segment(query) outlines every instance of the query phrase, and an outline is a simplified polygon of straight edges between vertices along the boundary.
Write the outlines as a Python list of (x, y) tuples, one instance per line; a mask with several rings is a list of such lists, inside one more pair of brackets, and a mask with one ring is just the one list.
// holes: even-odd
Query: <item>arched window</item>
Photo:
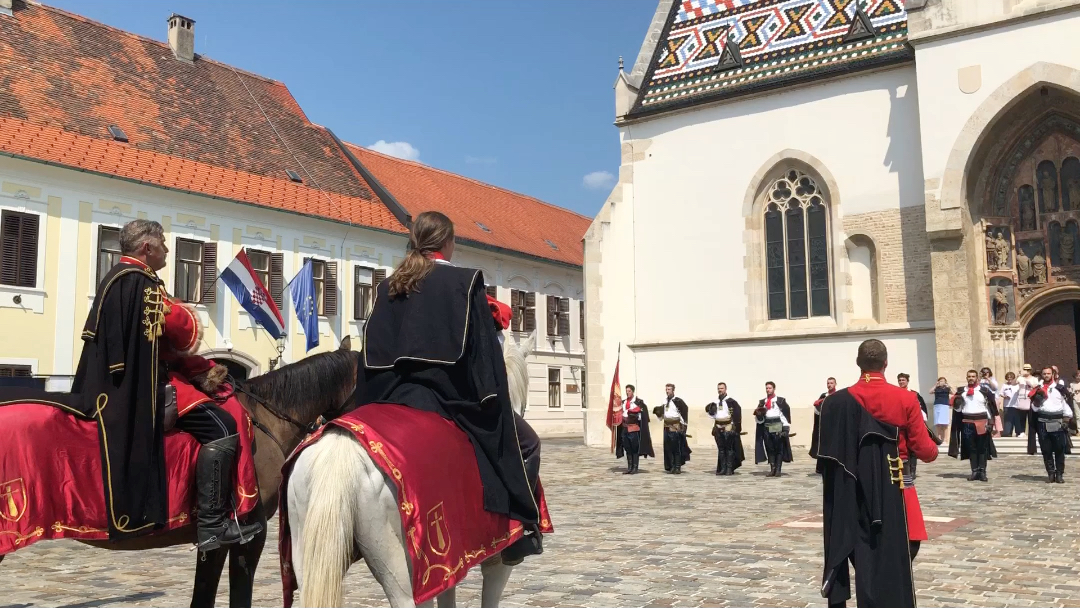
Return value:
[(764, 212), (769, 319), (799, 319), (814, 316), (829, 316), (831, 312), (831, 299), (827, 204), (814, 179), (793, 168), (772, 184), (768, 191)]

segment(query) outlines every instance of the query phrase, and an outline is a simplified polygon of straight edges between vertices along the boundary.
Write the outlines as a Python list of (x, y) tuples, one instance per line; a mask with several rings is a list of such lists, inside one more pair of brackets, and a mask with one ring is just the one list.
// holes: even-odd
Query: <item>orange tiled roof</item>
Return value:
[(289, 181), (239, 171), (142, 149), (117, 142), (98, 139), (62, 130), (56, 127), (30, 124), (26, 121), (0, 116), (0, 153), (45, 161), (68, 167), (129, 179), (152, 185), (223, 198), (287, 211), (328, 218), (401, 233), (406, 232), (404, 228), (380, 201), (327, 193)]
[[(434, 210), (444, 213), (454, 222), (457, 236), (482, 244), (520, 252), (546, 259), (579, 266), (583, 265), (583, 250), (582, 239), (592, 220), (586, 217), (528, 196), (513, 192), (415, 162), (400, 159), (347, 143), (348, 148), (401, 205), (414, 217), (423, 211)], [(491, 232), (484, 231), (479, 224), (486, 226)], [(545, 242), (550, 241), (557, 249)]]
[[(101, 140), (113, 141), (107, 127), (117, 124), (126, 134), (131, 148), (189, 160), (224, 171), (230, 170), (276, 180), (288, 180), (286, 170), (296, 171), (310, 188), (378, 202), (365, 181), (359, 177), (326, 131), (310, 122), (284, 84), (250, 74), (198, 55), (192, 63), (176, 59), (167, 44), (125, 32), (55, 8), (16, 0), (12, 16), (0, 17), (0, 116)], [(168, 32), (164, 18), (161, 23), (163, 37)]]

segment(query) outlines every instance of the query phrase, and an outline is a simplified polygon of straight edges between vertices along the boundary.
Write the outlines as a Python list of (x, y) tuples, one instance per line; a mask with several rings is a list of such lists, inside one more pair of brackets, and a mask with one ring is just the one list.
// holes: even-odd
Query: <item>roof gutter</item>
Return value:
[(0, 150), (0, 156), (41, 164), (68, 170), (72, 170), (88, 174), (163, 190), (222, 201), (255, 208), (324, 221), (351, 227), (360, 227), (365, 229), (401, 237), (407, 238), (407, 234), (382, 228), (338, 220), (323, 216), (307, 214), (245, 201), (218, 196), (201, 192), (165, 186), (132, 178), (96, 171), (38, 158), (21, 155)]
[(540, 256), (489, 244), (474, 240), (460, 237), (456, 237), (456, 242), (470, 247), (503, 254), (562, 267), (570, 269), (579, 270), (583, 269), (583, 265), (547, 258)]
[(355, 156), (339, 138), (335, 135), (331, 129), (326, 128), (326, 130), (354, 168), (368, 184), (387, 208), (405, 228), (411, 229), (412, 217), (403, 206), (397, 200)]

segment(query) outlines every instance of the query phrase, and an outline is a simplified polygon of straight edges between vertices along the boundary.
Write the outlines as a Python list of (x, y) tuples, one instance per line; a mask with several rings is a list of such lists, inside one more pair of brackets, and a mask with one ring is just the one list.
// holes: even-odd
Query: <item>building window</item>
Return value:
[(269, 292), (270, 288), (271, 264), (271, 253), (263, 251), (247, 249), (246, 253), (255, 275), (259, 280), (263, 286)]
[(766, 276), (769, 319), (799, 319), (831, 315), (831, 298), (827, 203), (815, 181), (805, 173), (792, 169), (772, 184), (768, 193), (764, 212)]
[(0, 284), (21, 287), (36, 288), (37, 263), (40, 215), (4, 210), (0, 216)]
[(497, 299), (497, 286), (486, 286), (485, 289), (486, 294), (491, 297)]
[(585, 305), (583, 300), (579, 302), (579, 340), (583, 342), (584, 341), (586, 324), (585, 323), (586, 316)]
[(200, 302), (203, 262), (203, 243), (184, 239), (176, 239), (176, 261), (174, 295), (184, 302)]
[(99, 283), (104, 278), (111, 268), (118, 263), (121, 256), (119, 237), (120, 232), (119, 228), (104, 226), (99, 226), (97, 280)]
[(548, 295), (547, 300), (547, 334), (549, 337), (564, 336), (569, 336), (570, 331), (569, 310), (569, 299)]
[(338, 312), (337, 271), (337, 261), (327, 261), (309, 258), (312, 264), (312, 272), (315, 290), (315, 299), (318, 316), (336, 316)]
[(366, 320), (370, 314), (373, 305), (375, 289), (386, 277), (386, 271), (381, 269), (373, 269), (368, 267), (356, 266), (354, 272), (354, 283), (353, 316), (354, 320)]
[(536, 294), (533, 292), (527, 292), (511, 289), (511, 301), (512, 315), (511, 330), (517, 332), (531, 332), (535, 330), (536, 326), (535, 312), (536, 300)]
[(318, 315), (323, 316), (325, 313), (325, 303), (326, 291), (325, 287), (326, 263), (321, 260), (316, 260), (312, 259), (312, 272), (315, 290), (315, 298)]
[(549, 368), (548, 373), (548, 402), (549, 408), (561, 408), (561, 395), (562, 391), (561, 380), (561, 368)]
[(0, 378), (20, 377), (29, 378), (33, 376), (31, 366), (21, 365), (0, 365)]

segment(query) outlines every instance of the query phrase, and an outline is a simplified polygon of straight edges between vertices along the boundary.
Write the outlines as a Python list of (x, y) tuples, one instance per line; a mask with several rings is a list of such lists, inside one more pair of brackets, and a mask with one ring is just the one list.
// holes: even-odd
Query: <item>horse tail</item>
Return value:
[(343, 606), (342, 584), (344, 576), (352, 562), (355, 533), (354, 514), (360, 511), (360, 491), (355, 486), (362, 473), (361, 464), (355, 456), (356, 441), (343, 432), (332, 430), (325, 433), (310, 451), (318, 451), (311, 463), (307, 512), (303, 530), (303, 579), (301, 587), (301, 604), (308, 607)]

